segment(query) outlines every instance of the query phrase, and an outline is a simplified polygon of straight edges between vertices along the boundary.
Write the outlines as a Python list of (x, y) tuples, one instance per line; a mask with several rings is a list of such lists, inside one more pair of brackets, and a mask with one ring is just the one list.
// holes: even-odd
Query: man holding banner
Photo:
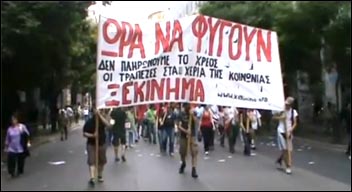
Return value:
[[(95, 184), (96, 172), (98, 173), (97, 178), (98, 176), (98, 182), (102, 182), (104, 181), (102, 176), (104, 165), (105, 165), (107, 161), (106, 156), (106, 148), (105, 144), (106, 140), (105, 127), (110, 124), (105, 119), (100, 113), (99, 111), (93, 111), (98, 114), (98, 118), (94, 116), (89, 119), (88, 120), (85, 124), (83, 128), (83, 134), (87, 139), (87, 144), (86, 148), (87, 152), (87, 158), (88, 156), (87, 162), (89, 166), (90, 176), (89, 185), (94, 186)], [(96, 152), (96, 138), (99, 141), (98, 154)], [(96, 127), (96, 120), (98, 119), (98, 131), (100, 132), (97, 132)], [(98, 159), (98, 167), (96, 167), (96, 162)], [(96, 137), (98, 136), (99, 138)]]
[(292, 140), (293, 138), (293, 134), (292, 134), (294, 130), (297, 126), (297, 120), (298, 114), (296, 110), (292, 108), (292, 103), (293, 105), (294, 100), (292, 97), (288, 97), (285, 102), (285, 111), (278, 114), (275, 114), (273, 118), (279, 120), (279, 122), (277, 130), (278, 136), (277, 135), (278, 141), (278, 146), (281, 152), (280, 156), (276, 162), (279, 166), (279, 169), (282, 169), (282, 163), (283, 159), (286, 165), (286, 170), (285, 170), (287, 174), (291, 174), (292, 172), (291, 167), (292, 163), (291, 159), (291, 155), (293, 148)]
[(180, 115), (180, 119), (178, 124), (178, 128), (180, 131), (180, 148), (179, 150), (182, 164), (179, 170), (180, 174), (184, 173), (184, 170), (186, 166), (186, 158), (188, 153), (190, 153), (192, 158), (192, 172), (191, 174), (193, 178), (197, 178), (198, 176), (196, 169), (197, 162), (198, 148), (195, 131), (195, 118), (191, 110), (190, 106), (191, 105), (187, 103), (185, 104), (184, 105), (184, 111), (182, 111)]

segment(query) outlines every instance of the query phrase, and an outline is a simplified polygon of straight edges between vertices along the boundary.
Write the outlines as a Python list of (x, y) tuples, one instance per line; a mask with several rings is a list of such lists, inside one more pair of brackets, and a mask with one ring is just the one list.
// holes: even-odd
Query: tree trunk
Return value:
[(55, 91), (50, 94), (49, 102), (50, 114), (50, 119), (51, 129), (52, 133), (55, 133), (57, 130), (58, 112), (57, 101), (58, 96), (60, 92), (59, 91)]

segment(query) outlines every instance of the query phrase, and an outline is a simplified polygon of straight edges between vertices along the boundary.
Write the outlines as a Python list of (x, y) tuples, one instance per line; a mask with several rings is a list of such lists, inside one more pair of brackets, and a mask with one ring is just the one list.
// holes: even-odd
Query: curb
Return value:
[[(40, 146), (44, 144), (49, 143), (58, 139), (59, 139), (60, 135), (60, 132), (58, 132), (53, 135), (47, 136), (48, 137), (44, 136), (39, 136), (38, 138), (42, 137), (43, 139), (35, 143), (33, 143), (31, 147), (32, 149)], [(68, 133), (70, 133), (80, 128), (82, 125), (83, 124), (79, 123), (75, 125), (68, 130)]]
[(309, 144), (315, 147), (320, 148), (331, 150), (339, 152), (345, 152), (347, 147), (347, 145), (335, 144), (328, 143), (324, 142), (320, 142), (315, 140), (299, 137), (295, 136), (294, 140), (304, 143)]
[[(349, 144), (334, 144), (326, 142), (324, 142), (313, 139), (306, 138), (299, 136), (294, 135), (294, 143), (303, 144), (303, 145), (306, 144), (310, 145), (313, 147), (327, 150), (331, 150), (337, 152), (346, 152), (347, 146)], [(257, 137), (262, 137), (264, 138), (268, 136), (272, 136), (275, 134), (269, 133), (265, 133)]]

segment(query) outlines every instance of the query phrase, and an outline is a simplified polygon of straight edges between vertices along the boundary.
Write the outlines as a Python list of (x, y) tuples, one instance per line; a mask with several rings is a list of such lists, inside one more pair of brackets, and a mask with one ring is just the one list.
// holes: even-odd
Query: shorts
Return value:
[(113, 140), (112, 142), (113, 146), (118, 147), (120, 144), (125, 145), (126, 143), (126, 132), (120, 132), (116, 133), (113, 133)]
[[(287, 142), (286, 138), (286, 134), (284, 133), (278, 133), (277, 140), (278, 138), (278, 144), (279, 150), (287, 150), (291, 151), (293, 150), (292, 137), (292, 135), (288, 140)], [(288, 148), (287, 146), (288, 143)]]
[[(88, 156), (87, 162), (89, 166), (94, 166), (96, 162), (96, 149), (95, 145), (93, 145), (87, 144), (87, 158)], [(106, 146), (104, 145), (100, 146), (99, 145), (98, 154), (98, 164), (101, 166), (106, 164), (107, 163), (106, 152)]]
[[(186, 156), (188, 148), (188, 139), (184, 137), (181, 136), (179, 141), (180, 149), (179, 151), (181, 156)], [(191, 156), (197, 156), (198, 154), (198, 145), (195, 139), (195, 137), (192, 137), (191, 140), (191, 145), (190, 150), (191, 150), (190, 152)]]

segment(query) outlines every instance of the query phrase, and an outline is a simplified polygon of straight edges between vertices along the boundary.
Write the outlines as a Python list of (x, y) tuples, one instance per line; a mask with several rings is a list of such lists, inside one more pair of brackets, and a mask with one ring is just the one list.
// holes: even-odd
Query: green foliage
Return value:
[(228, 20), (261, 28), (273, 30), (277, 32), (279, 37), (280, 55), (283, 68), (289, 79), (295, 79), (293, 77), (297, 70), (302, 70), (308, 72), (311, 84), (320, 84), (321, 78), (321, 68), (326, 66), (322, 66), (320, 61), (321, 39), (324, 38), (331, 51), (330, 63), (336, 63), (338, 67), (341, 78), (345, 83), (349, 82), (350, 74), (350, 54), (351, 4), (348, 2), (298, 2), (290, 1), (286, 2), (272, 1), (251, 2), (249, 1), (233, 1), (229, 2), (210, 2), (201, 7), (200, 12), (205, 15)]
[(38, 86), (45, 88), (49, 91), (58, 90), (70, 84), (80, 82), (84, 84), (85, 78), (81, 79), (81, 73), (91, 66), (95, 66), (96, 39), (93, 39), (91, 33), (93, 29), (86, 19), (87, 14), (86, 11), (91, 2), (52, 2), (48, 3), (40, 2), (7, 2), (2, 2), (1, 13), (1, 29), (2, 33), (1, 45), (2, 61), (4, 73), (5, 87), (12, 90), (19, 89), (29, 90)]

